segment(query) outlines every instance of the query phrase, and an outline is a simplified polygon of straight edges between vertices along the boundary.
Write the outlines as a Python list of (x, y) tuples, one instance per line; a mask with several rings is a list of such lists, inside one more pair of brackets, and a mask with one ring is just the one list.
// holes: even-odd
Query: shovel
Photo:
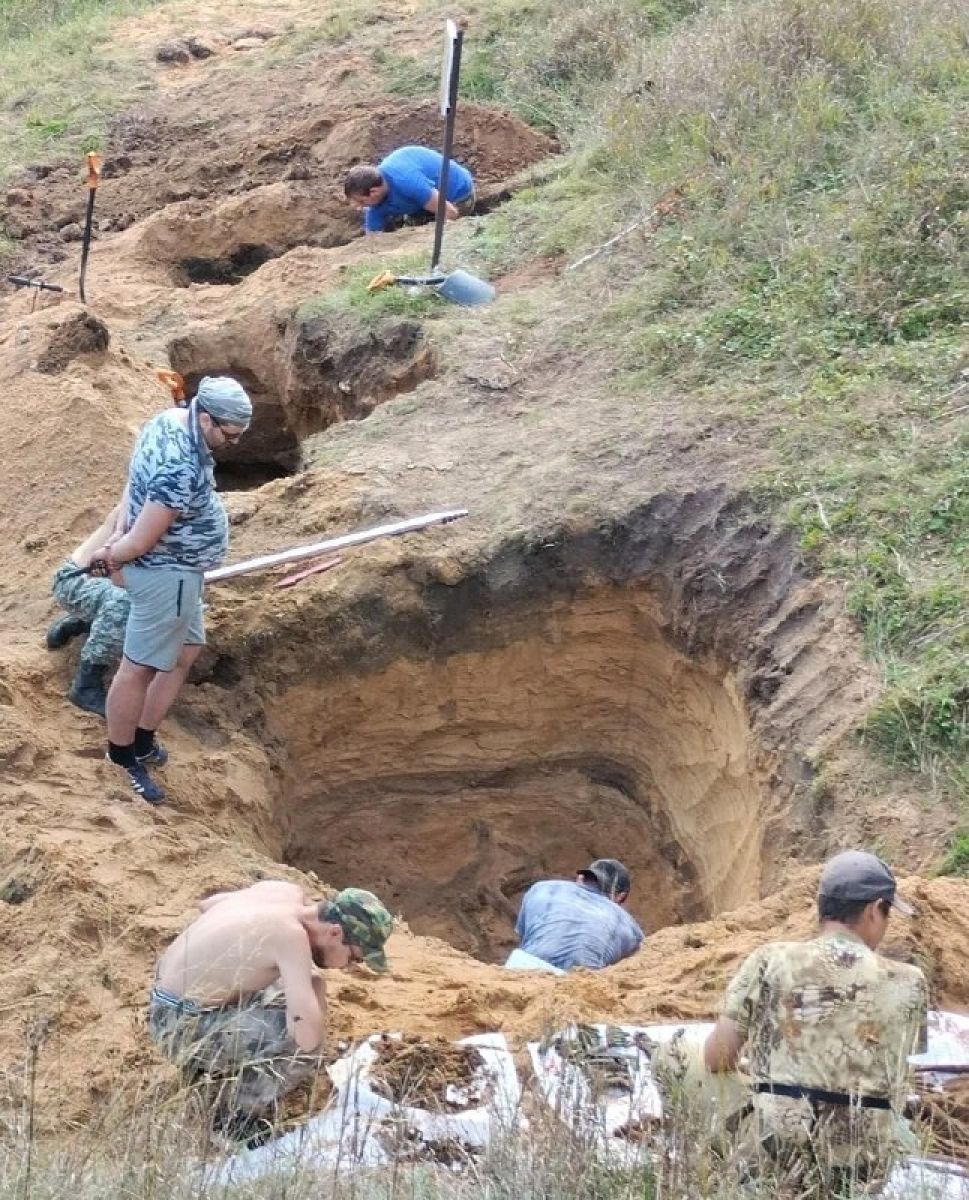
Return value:
[(405, 286), (420, 286), (432, 288), (442, 297), (456, 304), (472, 307), (488, 304), (495, 296), (494, 287), (464, 270), (455, 270), (447, 274), (439, 270), (446, 214), (448, 177), (453, 148), (460, 67), (463, 42), (463, 31), (452, 19), (446, 22), (444, 54), (440, 93), (440, 110), (445, 119), (445, 127), (441, 169), (438, 184), (438, 197), (433, 248), (429, 274), (425, 276), (396, 276), (390, 271), (380, 272), (368, 285), (368, 292), (373, 292), (394, 284)]
[(82, 243), (78, 290), (81, 302), (86, 304), (85, 279), (93, 228), (93, 221), (96, 193), (101, 174), (101, 164), (98, 156), (91, 152), (86, 155), (86, 162), (88, 171), (87, 182), (88, 192)]

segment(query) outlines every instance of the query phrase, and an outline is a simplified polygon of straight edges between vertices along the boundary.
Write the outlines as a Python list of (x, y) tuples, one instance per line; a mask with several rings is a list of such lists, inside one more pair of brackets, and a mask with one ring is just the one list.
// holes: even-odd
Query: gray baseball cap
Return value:
[(578, 875), (596, 884), (604, 895), (614, 898), (617, 894), (628, 893), (631, 888), (631, 879), (628, 869), (619, 860), (611, 859), (599, 859), (594, 861), (586, 868), (579, 871)]
[(897, 911), (906, 916), (915, 916), (915, 909), (896, 895), (897, 884), (894, 874), (886, 863), (875, 855), (868, 852), (853, 850), (840, 853), (829, 860), (823, 869), (818, 890), (819, 897), (850, 902), (865, 903), (881, 899), (888, 901)]

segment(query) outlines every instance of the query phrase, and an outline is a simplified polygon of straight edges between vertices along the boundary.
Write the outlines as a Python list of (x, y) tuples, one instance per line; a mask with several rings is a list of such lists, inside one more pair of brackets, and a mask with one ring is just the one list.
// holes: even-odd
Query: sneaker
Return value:
[[(159, 805), (165, 801), (165, 792), (160, 786), (152, 780), (145, 767), (139, 761), (132, 767), (123, 767), (118, 764), (113, 764), (125, 772), (134, 791), (150, 805)], [(108, 762), (113, 761), (106, 755)]]
[(151, 750), (145, 755), (141, 756), (136, 756), (138, 763), (147, 766), (163, 767), (169, 761), (169, 752), (156, 740), (153, 745)]

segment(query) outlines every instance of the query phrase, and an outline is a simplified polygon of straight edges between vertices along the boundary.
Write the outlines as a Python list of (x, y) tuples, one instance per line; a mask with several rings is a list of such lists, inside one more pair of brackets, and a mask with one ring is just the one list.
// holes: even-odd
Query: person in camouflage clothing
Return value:
[(148, 772), (148, 766), (164, 766), (169, 754), (156, 741), (156, 730), (174, 702), (206, 640), (202, 600), (205, 571), (222, 563), (228, 550), (228, 518), (215, 486), (213, 451), (239, 441), (251, 422), (252, 404), (241, 384), (228, 377), (205, 377), (188, 409), (173, 407), (155, 416), (141, 430), (131, 459), (125, 495), (123, 528), (96, 555), (95, 570), (120, 574), (131, 603), (121, 662), (111, 686), (106, 703), (109, 760), (125, 771), (133, 790), (150, 804), (162, 803), (166, 793)]
[(105, 674), (117, 666), (121, 658), (130, 603), (126, 590), (103, 578), (95, 578), (86, 573), (93, 557), (113, 533), (119, 511), (117, 507), (99, 528), (76, 548), (54, 574), (52, 584), (53, 598), (67, 612), (50, 625), (46, 639), (47, 649), (58, 650), (75, 637), (86, 634), (77, 669), (68, 693), (69, 700), (82, 709), (104, 717), (106, 696)]
[(849, 851), (832, 857), (822, 872), (818, 896), (820, 932), (812, 941), (769, 943), (749, 956), (729, 985), (721, 1015), (703, 1050), (705, 1066), (712, 1072), (733, 1072), (745, 1047), (752, 1086), (752, 1120), (746, 1152), (750, 1164), (766, 1163), (800, 1195), (837, 1195), (844, 1189), (878, 1187), (900, 1155), (915, 1147), (915, 1139), (903, 1117), (909, 1056), (926, 1048), (927, 986), (921, 969), (877, 955), (893, 910), (911, 916), (914, 910), (896, 895), (896, 878), (884, 862), (866, 851)]
[(200, 904), (202, 913), (160, 957), (149, 1001), (148, 1024), (150, 1036), (191, 1081), (205, 1080), (214, 1092), (214, 1127), (229, 1136), (246, 1139), (257, 1137), (276, 1113), (281, 1098), (321, 1069), (326, 1009), (324, 980), (312, 968), (345, 968), (359, 962), (378, 972), (387, 970), (385, 944), (394, 926), (390, 913), (370, 891), (347, 887), (331, 899), (309, 904), (299, 886), (283, 881), (263, 881), (250, 887), (209, 897)]

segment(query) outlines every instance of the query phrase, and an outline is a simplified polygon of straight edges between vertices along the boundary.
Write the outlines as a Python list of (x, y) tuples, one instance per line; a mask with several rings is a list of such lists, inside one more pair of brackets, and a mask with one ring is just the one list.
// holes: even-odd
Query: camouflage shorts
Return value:
[(190, 1002), (182, 1001), (157, 988), (152, 988), (147, 1021), (151, 1037), (170, 1060), (193, 1082), (204, 1079), (219, 1085), (219, 1108), (248, 1116), (269, 1115), (282, 1097), (319, 1071), (323, 1062), (320, 1054), (302, 1052), (287, 1031), (284, 996), (278, 987), (270, 987), (228, 1007), (202, 1008)]
[(109, 580), (78, 573), (77, 565), (69, 558), (55, 572), (52, 582), (52, 593), (56, 602), (68, 612), (88, 622), (90, 629), (81, 652), (81, 661), (93, 665), (112, 667), (120, 662), (130, 606), (130, 600), (126, 591), (116, 586)]

